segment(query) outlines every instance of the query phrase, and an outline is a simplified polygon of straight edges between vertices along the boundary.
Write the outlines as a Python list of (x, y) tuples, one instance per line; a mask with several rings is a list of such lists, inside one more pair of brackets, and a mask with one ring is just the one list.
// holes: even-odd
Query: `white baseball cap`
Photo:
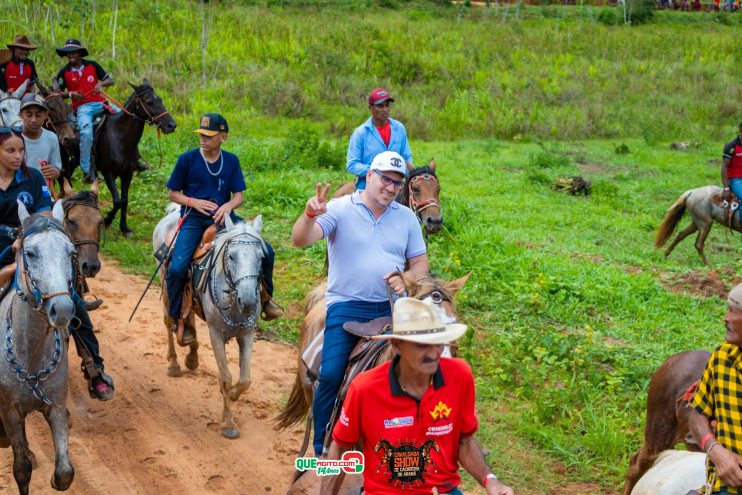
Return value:
[(392, 151), (385, 151), (375, 156), (370, 166), (370, 170), (377, 170), (383, 172), (396, 172), (407, 176), (408, 172), (405, 161), (399, 153)]

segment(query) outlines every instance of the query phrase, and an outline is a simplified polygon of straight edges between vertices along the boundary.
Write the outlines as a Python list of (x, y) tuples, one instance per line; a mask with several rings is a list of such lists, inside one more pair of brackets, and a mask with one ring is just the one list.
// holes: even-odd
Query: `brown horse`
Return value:
[(64, 214), (64, 226), (75, 247), (82, 277), (95, 277), (101, 266), (99, 256), (101, 235), (104, 225), (104, 221), (98, 203), (98, 182), (94, 181), (90, 191), (82, 191), (77, 193), (73, 190), (68, 181), (64, 179), (62, 189)]
[(625, 485), (621, 495), (630, 495), (637, 482), (653, 465), (661, 452), (672, 448), (683, 440), (688, 450), (702, 452), (700, 446), (689, 429), (688, 420), (689, 409), (688, 398), (684, 397), (691, 386), (700, 380), (710, 355), (708, 351), (694, 350), (684, 352), (671, 356), (656, 370), (651, 379), (648, 390), (646, 420), (644, 436), (644, 445), (631, 457)]
[(68, 118), (71, 111), (71, 107), (67, 102), (59, 91), (56, 92), (48, 90), (40, 81), (36, 81), (39, 91), (44, 98), (48, 107), (48, 118), (45, 127), (56, 134), (60, 145), (60, 151), (64, 151), (65, 155), (63, 158), (63, 168), (65, 168), (66, 162), (70, 152), (75, 150), (78, 145), (74, 130)]
[[(278, 416), (276, 429), (284, 429), (301, 422), (310, 410), (313, 396), (314, 382), (310, 376), (306, 365), (301, 357), (318, 334), (324, 330), (326, 314), (325, 293), (327, 284), (323, 282), (309, 293), (305, 302), (305, 317), (301, 327), (298, 368), (295, 382), (284, 410)], [(450, 282), (430, 277), (415, 280), (405, 272), (403, 278), (410, 296), (422, 299), (431, 298), (445, 315), (443, 319), (447, 322), (456, 321), (455, 295), (467, 281), (470, 274)], [(289, 494), (317, 493), (320, 479), (312, 474), (299, 477)], [(340, 493), (356, 493), (350, 487), (359, 487), (359, 477), (347, 477)], [(373, 366), (376, 366), (393, 358), (391, 346), (387, 346), (385, 350), (378, 356)], [(304, 444), (300, 450), (302, 456), (308, 445), (311, 414), (308, 418)]]
[(705, 264), (709, 265), (708, 260), (704, 252), (704, 245), (714, 220), (738, 232), (742, 232), (739, 214), (735, 214), (730, 220), (728, 216), (728, 209), (724, 207), (720, 198), (721, 188), (717, 186), (706, 186), (684, 192), (670, 208), (658, 230), (654, 246), (656, 248), (662, 247), (673, 233), (682, 216), (687, 209), (690, 214), (692, 222), (688, 227), (679, 233), (664, 253), (667, 258), (677, 244), (693, 233), (698, 232), (695, 244), (695, 248)]
[[(426, 166), (415, 168), (408, 165), (409, 176), (405, 185), (398, 194), (396, 201), (412, 209), (423, 226), (427, 234), (438, 232), (443, 224), (443, 220), (439, 198), (440, 194), (440, 185), (436, 173), (436, 163), (432, 158)], [(350, 194), (355, 190), (355, 185), (351, 183), (343, 183), (332, 196), (335, 198)]]

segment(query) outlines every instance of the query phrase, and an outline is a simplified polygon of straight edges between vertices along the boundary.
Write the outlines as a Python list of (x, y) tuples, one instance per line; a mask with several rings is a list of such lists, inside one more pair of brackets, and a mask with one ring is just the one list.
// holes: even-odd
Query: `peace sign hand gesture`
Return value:
[(305, 213), (311, 218), (321, 215), (327, 212), (327, 198), (332, 184), (328, 183), (323, 188), (321, 183), (316, 183), (316, 195), (310, 198), (307, 202)]

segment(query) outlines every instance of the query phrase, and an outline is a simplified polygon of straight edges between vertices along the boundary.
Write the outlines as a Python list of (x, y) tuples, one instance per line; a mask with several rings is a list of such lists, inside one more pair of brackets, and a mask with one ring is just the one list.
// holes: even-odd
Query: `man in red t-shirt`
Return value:
[(95, 118), (103, 114), (107, 109), (103, 104), (107, 99), (100, 93), (103, 88), (114, 84), (113, 78), (95, 61), (83, 59), (88, 55), (88, 51), (78, 39), (68, 39), (63, 47), (55, 49), (59, 57), (67, 57), (68, 63), (58, 73), (55, 80), (61, 90), (68, 90), (62, 93), (65, 98), (71, 98), (73, 110), (76, 114), (78, 127), (80, 132), (80, 166), (85, 175), (85, 182), (92, 182), (95, 178), (95, 173), (91, 169), (91, 154), (93, 142), (93, 123)]
[(731, 199), (732, 191), (736, 197), (742, 199), (742, 123), (740, 123), (738, 129), (739, 134), (724, 146), (721, 170), (721, 178), (723, 187), (722, 198), (727, 201)]
[[(478, 426), (475, 410), (475, 387), (471, 369), (463, 360), (441, 357), (445, 345), (465, 334), (466, 325), (456, 323), (444, 325), (438, 313), (440, 309), (431, 302), (402, 297), (394, 304), (392, 333), (372, 338), (390, 339), (397, 356), (391, 361), (357, 376), (351, 384), (333, 433), (327, 459), (340, 459), (343, 453), (360, 443), (364, 453), (363, 487), (366, 495), (428, 495), (432, 493), (460, 495), (459, 463), (485, 487), (488, 495), (514, 495), (513, 489), (499, 481), (486, 464), (481, 446), (474, 436)], [(345, 477), (341, 475), (323, 477), (321, 495), (336, 494)]]
[(37, 49), (37, 46), (32, 44), (26, 35), (16, 35), (13, 43), (5, 45), (11, 50), (12, 54), (11, 60), (0, 64), (0, 90), (7, 92), (12, 92), (19, 88), (26, 81), (28, 81), (24, 94), (33, 92), (35, 83), (38, 78), (34, 62), (28, 57), (30, 51)]

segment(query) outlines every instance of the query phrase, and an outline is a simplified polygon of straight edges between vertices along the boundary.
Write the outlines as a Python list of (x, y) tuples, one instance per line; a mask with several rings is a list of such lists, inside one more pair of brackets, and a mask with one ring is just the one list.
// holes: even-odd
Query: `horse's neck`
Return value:
[(139, 143), (143, 134), (145, 121), (139, 118), (129, 114), (130, 110), (126, 109), (108, 117), (109, 121), (107, 125), (110, 125), (115, 131), (123, 145), (128, 149), (133, 146)]
[[(13, 347), (17, 358), (22, 361), (21, 365), (28, 368), (34, 362), (45, 357), (46, 347), (43, 343), (52, 336), (52, 332), (47, 330), (47, 322), (45, 317), (40, 313), (34, 310), (29, 302), (24, 302), (18, 294), (13, 291), (3, 300), (0, 310), (10, 315), (10, 319), (0, 330), (0, 334), (5, 338), (9, 332), (6, 326), (10, 325), (12, 334)], [(12, 305), (9, 313), (7, 309), (8, 303)], [(28, 370), (32, 372), (37, 370)]]

